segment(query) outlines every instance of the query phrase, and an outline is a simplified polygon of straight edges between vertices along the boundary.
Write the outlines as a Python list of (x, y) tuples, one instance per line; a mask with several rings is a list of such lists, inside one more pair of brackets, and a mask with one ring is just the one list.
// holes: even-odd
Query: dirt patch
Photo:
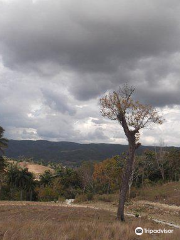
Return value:
[[(19, 162), (18, 165), (19, 166), (22, 168), (28, 168), (28, 171), (33, 173), (34, 174), (36, 179), (38, 180), (40, 175), (42, 175), (45, 171), (49, 171), (53, 173), (55, 171), (52, 168), (45, 166), (33, 163), (25, 162)], [(18, 162), (13, 161), (9, 161), (9, 162), (16, 163)]]

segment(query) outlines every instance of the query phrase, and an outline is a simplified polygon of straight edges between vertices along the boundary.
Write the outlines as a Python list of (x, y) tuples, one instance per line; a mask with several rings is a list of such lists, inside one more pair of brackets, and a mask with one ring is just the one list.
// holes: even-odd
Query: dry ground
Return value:
[(180, 226), (180, 206), (177, 206), (159, 203), (155, 202), (145, 201), (141, 200), (143, 201), (135, 201), (130, 204), (126, 209), (134, 213), (138, 213), (142, 216), (148, 216), (148, 218), (153, 218), (165, 221), (176, 224)]
[[(136, 219), (134, 218), (127, 218), (126, 223), (119, 223), (115, 218), (115, 214), (113, 211), (93, 209), (86, 207), (72, 206), (68, 206), (52, 203), (40, 203), (18, 202), (0, 202), (0, 240), (100, 240), (107, 240), (111, 239), (116, 240), (131, 240), (146, 239), (179, 240), (180, 238), (180, 230), (174, 229), (174, 234), (153, 234), (155, 235), (144, 234), (141, 236), (135, 236), (134, 229), (138, 226), (154, 229), (165, 228), (162, 225), (153, 223), (145, 218)], [(165, 227), (166, 229), (170, 229), (170, 227)]]

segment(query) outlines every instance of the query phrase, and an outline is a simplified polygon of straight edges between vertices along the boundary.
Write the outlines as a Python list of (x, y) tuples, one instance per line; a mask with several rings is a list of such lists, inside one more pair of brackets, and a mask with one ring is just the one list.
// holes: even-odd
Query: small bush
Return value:
[(57, 201), (58, 197), (58, 195), (56, 191), (54, 191), (54, 189), (48, 186), (44, 187), (41, 187), (36, 189), (37, 194), (38, 196), (38, 200), (41, 201)]
[(133, 189), (132, 189), (130, 193), (130, 198), (135, 198), (137, 195), (137, 190)]
[(93, 195), (94, 194), (90, 193), (85, 194), (87, 195), (87, 200), (89, 201), (93, 200)]
[(65, 197), (61, 196), (58, 197), (58, 202), (62, 203), (65, 202), (66, 198), (65, 200)]
[(88, 201), (87, 197), (88, 196), (84, 194), (82, 195), (77, 195), (75, 199), (74, 203), (79, 203)]
[(147, 179), (145, 179), (144, 182), (144, 187), (148, 187), (153, 185), (153, 182), (151, 180)]
[(74, 202), (77, 203), (79, 203), (93, 200), (93, 196), (94, 197), (92, 193), (86, 193), (88, 194), (77, 195)]
[(97, 195), (95, 196), (95, 200), (99, 201), (108, 202), (113, 202), (117, 200), (117, 195), (113, 194), (105, 194), (101, 195)]

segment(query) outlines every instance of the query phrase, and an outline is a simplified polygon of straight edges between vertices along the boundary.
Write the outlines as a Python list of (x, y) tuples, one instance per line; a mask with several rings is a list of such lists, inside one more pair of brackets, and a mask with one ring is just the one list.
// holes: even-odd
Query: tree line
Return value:
[[(44, 174), (40, 175), (39, 179), (35, 179), (33, 173), (29, 172), (27, 168), (22, 168), (18, 166), (18, 162), (13, 162), (6, 158), (1, 165), (1, 172), (0, 177), (1, 181), (0, 190), (0, 200), (16, 200), (39, 201), (56, 201), (64, 199), (81, 198), (84, 200), (92, 200), (94, 195), (99, 194), (106, 194), (117, 193), (121, 187), (123, 174), (124, 174), (127, 155), (126, 152), (120, 156), (115, 156), (100, 162), (84, 162), (80, 167), (75, 169), (63, 167), (61, 164), (52, 164), (53, 171), (45, 171)], [(135, 156), (135, 160), (132, 175), (128, 185), (129, 193), (127, 198), (135, 197), (134, 192), (131, 193), (131, 188), (133, 187), (137, 189), (158, 183), (159, 184), (171, 181), (180, 181), (180, 150), (173, 148), (167, 152), (166, 149), (159, 148), (153, 151), (146, 149), (141, 156)]]

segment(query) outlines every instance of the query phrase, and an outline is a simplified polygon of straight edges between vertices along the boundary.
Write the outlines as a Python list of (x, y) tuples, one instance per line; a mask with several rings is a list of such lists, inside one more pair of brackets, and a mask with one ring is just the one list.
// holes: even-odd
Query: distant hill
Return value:
[[(121, 154), (123, 152), (127, 151), (128, 147), (127, 145), (111, 144), (82, 144), (71, 142), (53, 142), (41, 140), (36, 141), (26, 140), (9, 140), (8, 148), (5, 152), (7, 157), (15, 158), (15, 159), (21, 156), (32, 158), (37, 162), (42, 160), (46, 163), (51, 162), (61, 163), (64, 165), (73, 167), (78, 166), (84, 161), (101, 161), (107, 158), (117, 155)], [(146, 149), (154, 149), (153, 147), (145, 146), (141, 146), (137, 152), (140, 153)]]

